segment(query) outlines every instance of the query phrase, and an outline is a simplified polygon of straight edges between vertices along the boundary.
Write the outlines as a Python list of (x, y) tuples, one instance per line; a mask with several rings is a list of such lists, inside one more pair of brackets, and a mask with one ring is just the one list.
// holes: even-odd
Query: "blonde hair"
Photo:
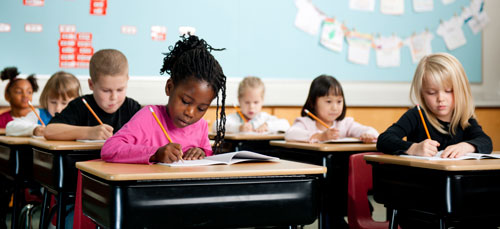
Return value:
[(458, 59), (451, 55), (446, 53), (436, 53), (422, 58), (416, 69), (412, 83), (410, 93), (410, 98), (413, 103), (421, 104), (431, 125), (441, 133), (448, 134), (448, 133), (438, 121), (437, 117), (431, 112), (424, 100), (422, 90), (423, 81), (430, 81), (447, 88), (451, 87), (453, 91), (454, 101), (454, 108), (450, 123), (450, 131), (453, 136), (459, 126), (464, 129), (470, 125), (468, 121), (471, 118), (475, 118), (474, 111), (474, 106), (469, 83), (465, 72), (461, 64)]
[(240, 99), (243, 95), (245, 91), (246, 90), (250, 88), (254, 88), (254, 89), (258, 88), (262, 88), (262, 98), (264, 98), (265, 89), (264, 84), (261, 80), (260, 78), (252, 76), (247, 76), (239, 83), (238, 92), (238, 99)]
[(106, 76), (128, 75), (128, 63), (127, 59), (123, 53), (115, 49), (102, 49), (92, 55), (89, 65), (89, 72), (92, 82), (96, 82), (99, 78), (99, 77)]
[(78, 97), (81, 93), (80, 83), (78, 79), (72, 74), (64, 71), (59, 71), (52, 75), (45, 85), (45, 86), (40, 96), (39, 102), (41, 107), (47, 109), (48, 107), (48, 100), (51, 98), (61, 98), (65, 99)]

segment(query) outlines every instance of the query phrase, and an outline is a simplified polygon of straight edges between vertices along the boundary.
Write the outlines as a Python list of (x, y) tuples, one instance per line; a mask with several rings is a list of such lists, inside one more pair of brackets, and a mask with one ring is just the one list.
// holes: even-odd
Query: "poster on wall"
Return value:
[(92, 33), (88, 32), (76, 32), (76, 25), (60, 25), (60, 39), (58, 43), (59, 45), (59, 66), (62, 68), (88, 68), (90, 60), (93, 54), (94, 50), (92, 46)]
[(102, 16), (106, 15), (107, 5), (107, 0), (90, 0), (90, 13), (91, 15)]
[(167, 28), (164, 26), (152, 26), (151, 29), (151, 36), (152, 40), (159, 41), (164, 41), (166, 40), (166, 36)]
[(25, 32), (38, 33), (42, 32), (43, 31), (43, 27), (42, 24), (25, 24)]
[(23, 0), (23, 5), (28, 6), (44, 6), (44, 0)]
[(131, 35), (135, 35), (137, 33), (137, 29), (136, 26), (132, 26), (125, 25), (121, 26), (121, 33), (124, 34)]
[(0, 23), (0, 32), (9, 32), (11, 31), (11, 27), (10, 24), (4, 23)]

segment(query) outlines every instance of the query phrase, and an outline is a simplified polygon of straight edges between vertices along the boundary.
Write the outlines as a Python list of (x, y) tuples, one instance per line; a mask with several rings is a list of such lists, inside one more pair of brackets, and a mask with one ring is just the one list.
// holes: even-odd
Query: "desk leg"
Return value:
[(60, 191), (57, 196), (57, 200), (58, 204), (57, 203), (58, 208), (57, 213), (57, 229), (64, 229), (65, 227), (65, 221), (66, 211), (65, 207), (66, 205), (64, 196), (64, 192)]
[(445, 219), (444, 218), (440, 218), (439, 222), (440, 220), (440, 229), (446, 229), (447, 227), (446, 226)]
[(41, 208), (41, 214), (39, 228), (41, 229), (45, 229), (48, 221), (49, 211), (48, 213), (50, 206), (50, 195), (47, 189), (48, 188), (43, 188), (43, 200)]
[(17, 222), (18, 224), (18, 215), (19, 217), (21, 203), (19, 202), (22, 195), (20, 195), (20, 191), (21, 185), (17, 182), (19, 181), (14, 181), (13, 200), (12, 210), (11, 221), (11, 227), (12, 229), (16, 229), (18, 227)]
[(389, 229), (398, 229), (398, 225), (397, 218), (398, 211), (397, 209), (393, 209), (392, 212), (391, 218), (389, 222)]

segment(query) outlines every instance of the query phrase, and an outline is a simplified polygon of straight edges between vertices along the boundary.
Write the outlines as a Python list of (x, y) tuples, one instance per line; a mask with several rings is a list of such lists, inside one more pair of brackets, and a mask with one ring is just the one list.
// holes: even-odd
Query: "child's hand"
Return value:
[(415, 143), (410, 146), (406, 153), (409, 155), (422, 156), (426, 156), (431, 157), (435, 155), (438, 151), (437, 147), (440, 145), (439, 142), (433, 140), (427, 139), (419, 143)]
[(457, 158), (463, 156), (468, 153), (472, 153), (475, 151), (475, 147), (474, 146), (470, 144), (465, 142), (462, 142), (457, 144), (451, 145), (449, 146), (444, 149), (441, 155), (442, 158)]
[(365, 143), (372, 143), (376, 141), (377, 139), (374, 135), (366, 133), (362, 133), (364, 134), (361, 134), (360, 139), (362, 141)]
[(37, 126), (33, 131), (33, 135), (36, 136), (43, 136), (44, 134), (45, 126)]
[(104, 124), (102, 125), (94, 126), (89, 128), (87, 134), (87, 139), (92, 140), (105, 140), (109, 138), (113, 135), (113, 127), (109, 126), (111, 125)]
[(196, 148), (191, 148), (186, 151), (184, 157), (185, 160), (193, 160), (202, 159), (206, 157), (204, 150), (200, 148), (194, 147)]
[(335, 128), (331, 128), (326, 130), (322, 133), (320, 141), (334, 140), (339, 138), (339, 130)]
[(265, 123), (263, 124), (256, 129), (255, 131), (261, 133), (266, 132), (268, 131), (268, 127), (267, 123)]
[(180, 160), (181, 159), (183, 154), (181, 145), (176, 143), (170, 143), (166, 145), (159, 148), (156, 152), (150, 159), (151, 162), (172, 163)]
[(253, 127), (250, 123), (246, 122), (247, 123), (242, 124), (239, 129), (240, 129), (240, 132), (249, 132), (253, 131)]

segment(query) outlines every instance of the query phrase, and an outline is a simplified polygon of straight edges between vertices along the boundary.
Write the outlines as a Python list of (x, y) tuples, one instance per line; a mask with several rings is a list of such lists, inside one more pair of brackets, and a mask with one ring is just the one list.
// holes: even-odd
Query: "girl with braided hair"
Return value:
[(5, 94), (4, 94), (6, 101), (10, 103), (11, 110), (6, 112), (0, 115), (0, 128), (6, 128), (7, 123), (17, 118), (23, 117), (31, 112), (28, 102), (32, 100), (33, 91), (35, 93), (38, 89), (38, 85), (35, 76), (32, 74), (25, 79), (16, 77), (20, 74), (16, 67), (6, 67), (0, 74), (2, 80), (9, 80), (9, 81), (5, 88)]
[[(217, 133), (214, 147), (216, 151), (220, 151), (225, 129), (225, 116), (226, 78), (220, 65), (210, 52), (224, 49), (214, 49), (202, 39), (192, 35), (183, 37), (165, 55), (160, 73), (166, 73), (170, 75), (165, 87), (165, 92), (168, 97), (168, 105), (148, 106), (136, 113), (134, 117), (103, 145), (101, 152), (101, 158), (109, 162), (149, 164), (157, 162), (172, 163), (181, 159), (190, 160), (200, 159), (214, 154), (208, 138), (208, 123), (202, 119), (213, 99), (217, 99)], [(167, 139), (151, 111), (156, 115), (170, 137), (172, 142)]]

